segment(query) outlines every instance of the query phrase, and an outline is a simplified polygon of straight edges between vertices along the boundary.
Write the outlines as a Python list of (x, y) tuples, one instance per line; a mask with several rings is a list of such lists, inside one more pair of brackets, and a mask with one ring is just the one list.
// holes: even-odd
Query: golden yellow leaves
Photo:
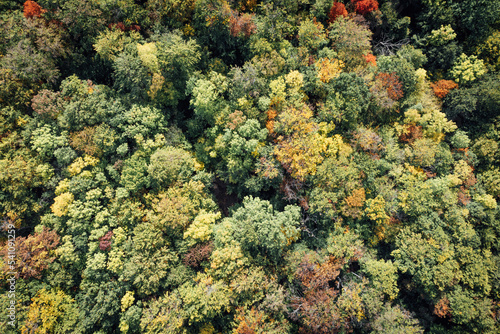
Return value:
[(68, 206), (73, 202), (74, 198), (73, 194), (68, 192), (65, 192), (58, 196), (54, 199), (54, 203), (51, 207), (52, 212), (57, 216), (60, 217), (67, 214), (68, 210)]
[(341, 73), (344, 66), (344, 63), (340, 60), (334, 59), (333, 61), (327, 58), (316, 61), (315, 65), (318, 71), (317, 77), (323, 82), (326, 83), (335, 78)]
[(327, 137), (327, 130), (323, 131), (329, 126), (325, 123), (318, 124), (312, 120), (313, 113), (306, 105), (299, 109), (291, 107), (284, 111), (279, 115), (279, 119), (275, 123), (275, 131), (280, 134), (276, 139), (278, 145), (275, 147), (274, 154), (276, 158), (294, 178), (300, 181), (304, 181), (307, 175), (314, 175), (318, 165), (322, 163), (325, 157), (338, 154), (349, 154), (353, 151), (343, 143), (341, 136), (337, 135), (331, 137)]
[(87, 155), (82, 158), (83, 157), (79, 157), (70, 165), (69, 165), (67, 169), (71, 176), (74, 176), (80, 173), (85, 167), (90, 166), (96, 166), (99, 161), (99, 159)]

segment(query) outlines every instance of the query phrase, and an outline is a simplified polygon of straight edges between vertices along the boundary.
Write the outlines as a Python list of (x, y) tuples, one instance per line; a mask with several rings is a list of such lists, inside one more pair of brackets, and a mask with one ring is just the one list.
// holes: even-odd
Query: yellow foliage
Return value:
[(121, 302), (121, 311), (124, 312), (131, 306), (132, 306), (135, 300), (133, 291), (127, 291), (125, 295), (122, 297)]
[(91, 156), (85, 155), (85, 157), (84, 158), (80, 157), (77, 158), (72, 164), (68, 166), (68, 171), (72, 177), (80, 173), (83, 169), (84, 168), (88, 166), (96, 166), (99, 161), (100, 160)]
[(285, 81), (292, 89), (299, 90), (303, 85), (303, 75), (298, 71), (296, 69), (285, 76)]
[(73, 326), (76, 322), (76, 316), (77, 310), (73, 299), (60, 290), (54, 291), (47, 291), (46, 289), (42, 289), (37, 292), (36, 296), (32, 298), (32, 302), (29, 308), (26, 321), (21, 328), (21, 334), (36, 333), (57, 333), (62, 321), (66, 322), (66, 326)]
[(184, 239), (191, 238), (197, 241), (203, 242), (209, 240), (212, 234), (212, 227), (215, 223), (217, 219), (220, 219), (221, 215), (220, 213), (208, 213), (204, 210), (201, 210), (192, 223), (187, 229), (184, 233)]
[(380, 194), (376, 198), (366, 200), (366, 206), (365, 213), (368, 218), (376, 223), (375, 232), (376, 239), (371, 240), (373, 244), (377, 243), (378, 238), (378, 241), (385, 239), (386, 235), (385, 236), (386, 229), (390, 221), (390, 217), (386, 214), (385, 207), (386, 204), (384, 199)]
[(326, 83), (335, 78), (341, 73), (344, 66), (344, 63), (340, 60), (334, 59), (332, 62), (329, 58), (325, 58), (317, 61), (315, 65), (318, 71), (317, 77), (323, 82)]
[(137, 48), (139, 56), (139, 57), (144, 65), (145, 66), (153, 73), (158, 72), (159, 64), (158, 65), (158, 60), (156, 56), (157, 49), (155, 44), (156, 43), (152, 42), (151, 43), (139, 44), (137, 44)]
[(51, 207), (52, 212), (57, 216), (60, 217), (67, 214), (68, 210), (68, 206), (73, 202), (74, 198), (73, 194), (68, 192), (65, 192), (58, 196), (54, 199), (54, 203)]
[(216, 331), (215, 330), (212, 324), (208, 323), (205, 323), (200, 329), (200, 333), (198, 334), (212, 334)]
[(69, 189), (69, 181), (68, 179), (65, 179), (61, 180), (55, 190), (55, 195), (59, 195), (63, 193), (68, 191)]
[(365, 318), (364, 309), (364, 303), (361, 297), (361, 294), (363, 286), (362, 284), (351, 283), (343, 288), (342, 294), (341, 294), (336, 303), (337, 307), (342, 314), (347, 315), (359, 321)]
[(458, 128), (454, 122), (447, 119), (445, 114), (435, 108), (425, 108), (421, 111), (412, 108), (405, 112), (405, 116), (404, 123), (411, 125), (422, 125), (424, 137), (431, 139), (438, 143), (444, 139), (445, 134), (455, 131)]
[[(278, 144), (275, 148), (274, 153), (277, 159), (289, 172), (293, 177), (303, 182), (307, 175), (314, 175), (318, 165), (322, 163), (325, 157), (333, 155), (348, 155), (353, 151), (348, 145), (344, 144), (340, 135), (336, 135), (332, 137), (326, 137), (326, 131), (321, 131), (321, 126), (312, 120), (313, 113), (306, 105), (298, 109), (292, 107), (282, 112), (274, 125), (275, 131), (282, 134), (277, 139)], [(326, 123), (321, 125), (324, 127)]]
[(153, 100), (155, 99), (158, 93), (162, 88), (164, 83), (165, 83), (165, 79), (162, 75), (158, 73), (154, 73), (152, 79), (150, 87), (147, 93), (149, 97)]
[(454, 172), (453, 174), (457, 176), (462, 182), (469, 178), (473, 172), (473, 168), (465, 161), (464, 160), (460, 160), (455, 164), (454, 168)]
[(270, 95), (272, 105), (278, 105), (282, 104), (285, 100), (286, 96), (286, 87), (285, 80), (282, 78), (284, 77), (280, 77), (276, 79), (271, 81), (269, 85), (271, 91)]
[(474, 196), (474, 200), (480, 203), (485, 207), (493, 210), (497, 208), (497, 203), (493, 196), (492, 196), (488, 194), (485, 194), (481, 195), (476, 195)]

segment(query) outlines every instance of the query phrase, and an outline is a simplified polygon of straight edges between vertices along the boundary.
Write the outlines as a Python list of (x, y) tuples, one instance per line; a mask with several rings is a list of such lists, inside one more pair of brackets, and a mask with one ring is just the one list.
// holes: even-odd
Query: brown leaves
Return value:
[(194, 268), (198, 268), (202, 262), (209, 259), (214, 247), (212, 242), (207, 242), (209, 243), (199, 244), (190, 249), (189, 252), (184, 255), (183, 262), (186, 266), (189, 266)]
[(354, 190), (350, 196), (345, 199), (347, 206), (343, 208), (343, 213), (347, 216), (355, 218), (359, 218), (362, 214), (362, 210), (361, 210), (365, 203), (366, 198), (365, 193), (365, 188), (360, 188)]
[(64, 107), (64, 101), (60, 96), (60, 92), (55, 92), (48, 90), (44, 89), (40, 91), (33, 97), (31, 107), (32, 105), (32, 109), (40, 115), (46, 115), (51, 118), (55, 118), (63, 111)]
[[(36, 233), (27, 237), (16, 237), (14, 247), (7, 241), (3, 246), (1, 250), (4, 259), (4, 263), (8, 264), (8, 261), (14, 260), (14, 270), (9, 267), (4, 267), (4, 272), (16, 272), (16, 278), (34, 278), (39, 279), (43, 270), (47, 269), (49, 264), (53, 262), (56, 258), (52, 252), (59, 244), (60, 238), (55, 231), (44, 228), (41, 233)], [(14, 248), (14, 252), (8, 252)]]
[(302, 296), (297, 296), (292, 298), (291, 306), (293, 310), (290, 317), (295, 320), (300, 319), (304, 326), (301, 329), (301, 333), (333, 333), (340, 329), (339, 321), (341, 316), (336, 308), (335, 301), (340, 291), (333, 287), (338, 276), (343, 262), (332, 257), (328, 258), (326, 262), (320, 263), (306, 254), (296, 272), (296, 276), (302, 284), (303, 288)]
[(71, 137), (70, 143), (71, 147), (79, 151), (81, 151), (88, 155), (95, 156), (99, 156), (103, 153), (99, 148), (94, 141), (95, 134), (96, 130), (96, 127), (85, 127), (82, 131), (76, 132), (71, 134), (70, 139)]

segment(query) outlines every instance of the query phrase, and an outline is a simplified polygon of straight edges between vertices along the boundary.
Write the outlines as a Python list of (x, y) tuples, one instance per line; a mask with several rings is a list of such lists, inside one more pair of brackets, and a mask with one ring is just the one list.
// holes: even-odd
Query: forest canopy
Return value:
[(38, 0), (0, 0), (0, 255), (0, 333), (151, 333), (174, 334), (331, 333), (500, 333), (500, 0), (297, 0)]

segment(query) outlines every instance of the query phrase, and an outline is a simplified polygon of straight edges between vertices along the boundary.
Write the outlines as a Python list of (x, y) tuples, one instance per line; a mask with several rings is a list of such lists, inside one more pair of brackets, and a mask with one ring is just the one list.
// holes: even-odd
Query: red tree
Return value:
[(99, 247), (101, 251), (109, 251), (111, 248), (113, 233), (113, 231), (109, 231), (103, 236), (99, 238)]
[(24, 4), (24, 15), (26, 18), (39, 17), (44, 13), (46, 12), (39, 4), (33, 1), (29, 0), (27, 0)]
[(351, 0), (351, 2), (355, 7), (356, 14), (357, 13), (363, 15), (378, 9), (378, 4), (377, 0)]
[(334, 2), (332, 6), (328, 15), (329, 19), (328, 21), (329, 23), (333, 23), (336, 19), (337, 17), (342, 16), (347, 16), (347, 11), (344, 5), (344, 4), (338, 2)]

